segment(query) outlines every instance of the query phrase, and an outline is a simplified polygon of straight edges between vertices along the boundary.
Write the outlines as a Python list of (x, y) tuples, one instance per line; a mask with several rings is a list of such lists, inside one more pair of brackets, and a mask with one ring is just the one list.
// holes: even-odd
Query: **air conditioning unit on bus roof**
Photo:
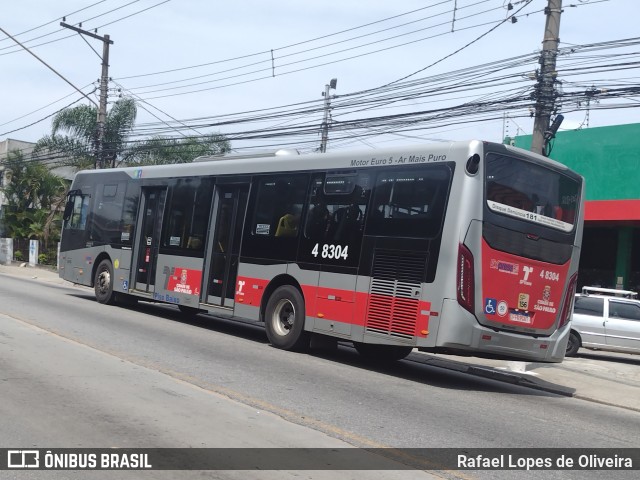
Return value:
[(202, 162), (224, 160), (245, 159), (249, 159), (271, 157), (281, 156), (300, 155), (299, 151), (295, 149), (280, 149), (276, 151), (262, 152), (258, 152), (247, 154), (232, 154), (217, 156), (204, 156), (196, 157), (192, 162)]

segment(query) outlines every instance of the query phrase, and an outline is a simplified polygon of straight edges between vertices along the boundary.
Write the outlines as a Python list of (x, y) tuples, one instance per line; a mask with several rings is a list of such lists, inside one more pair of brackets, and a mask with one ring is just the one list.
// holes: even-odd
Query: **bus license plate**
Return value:
[(531, 318), (528, 313), (524, 312), (510, 312), (509, 315), (509, 320), (515, 322), (529, 324), (531, 323)]

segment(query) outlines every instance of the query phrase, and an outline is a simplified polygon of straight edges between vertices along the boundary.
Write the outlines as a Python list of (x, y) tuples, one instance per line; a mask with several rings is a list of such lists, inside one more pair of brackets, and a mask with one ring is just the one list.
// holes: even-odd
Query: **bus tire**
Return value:
[(113, 283), (114, 277), (112, 264), (110, 260), (106, 259), (101, 261), (96, 270), (94, 280), (94, 288), (97, 301), (102, 304), (111, 304), (115, 303), (115, 295), (113, 291)]
[(286, 285), (276, 289), (270, 297), (267, 303), (265, 313), (265, 324), (267, 336), (271, 344), (276, 347), (284, 350), (297, 351), (305, 350), (309, 347), (310, 339), (309, 332), (304, 331), (305, 315), (305, 309), (304, 300), (299, 290), (292, 286)]
[(571, 330), (565, 354), (566, 357), (572, 357), (576, 355), (581, 345), (581, 341), (579, 335), (575, 332)]
[(407, 346), (384, 345), (376, 344), (369, 344), (357, 342), (353, 342), (355, 348), (360, 355), (368, 361), (383, 363), (398, 361), (407, 357), (413, 349), (413, 347)]

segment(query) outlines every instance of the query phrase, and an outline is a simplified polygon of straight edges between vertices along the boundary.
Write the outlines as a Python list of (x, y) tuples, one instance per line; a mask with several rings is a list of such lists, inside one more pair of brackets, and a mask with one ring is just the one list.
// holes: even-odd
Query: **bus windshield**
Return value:
[(494, 212), (543, 225), (566, 232), (573, 231), (577, 219), (577, 207), (580, 196), (580, 185), (578, 181), (559, 172), (527, 161), (491, 152), (487, 155), (486, 170), (486, 200), (488, 208)]

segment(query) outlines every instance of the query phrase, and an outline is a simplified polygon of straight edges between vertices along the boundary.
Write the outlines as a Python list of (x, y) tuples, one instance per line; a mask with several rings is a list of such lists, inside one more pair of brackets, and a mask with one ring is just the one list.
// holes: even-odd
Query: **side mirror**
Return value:
[(470, 157), (467, 162), (466, 166), (466, 170), (469, 175), (474, 175), (478, 173), (479, 169), (480, 160), (481, 160), (480, 156), (476, 153)]
[(70, 196), (66, 203), (63, 215), (63, 219), (66, 223), (69, 220), (72, 214), (73, 210), (75, 197), (74, 196)]

